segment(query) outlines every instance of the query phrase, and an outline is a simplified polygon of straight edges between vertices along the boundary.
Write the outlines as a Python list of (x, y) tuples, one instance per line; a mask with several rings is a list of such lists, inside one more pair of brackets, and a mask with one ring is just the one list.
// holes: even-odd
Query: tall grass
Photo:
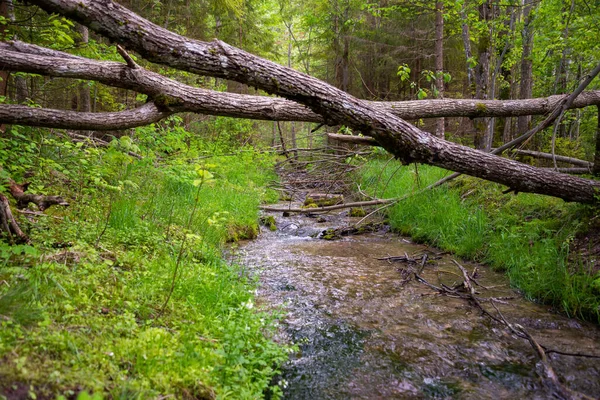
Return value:
[[(75, 199), (69, 209), (50, 209), (51, 218), (40, 219), (30, 233), (37, 248), (34, 257), (2, 245), (8, 261), (0, 272), (0, 312), (0, 394), (5, 383), (27, 386), (33, 395), (71, 397), (83, 388), (115, 398), (229, 398), (259, 398), (268, 390), (275, 394), (280, 392), (278, 387), (269, 387), (278, 367), (287, 357), (287, 348), (273, 341), (275, 317), (255, 309), (253, 299), (254, 283), (247, 280), (238, 267), (227, 264), (220, 258), (225, 241), (256, 234), (259, 202), (276, 199), (276, 194), (266, 189), (266, 183), (274, 178), (272, 157), (255, 151), (243, 151), (232, 155), (193, 160), (178, 158), (135, 160), (114, 147), (102, 152), (93, 149), (70, 161), (74, 164), (70, 185), (60, 188), (61, 195)], [(168, 295), (176, 271), (173, 294), (164, 311), (160, 310)], [(188, 223), (198, 193), (197, 211)], [(174, 271), (181, 251), (179, 270)]]
[(422, 165), (400, 166), (396, 163), (392, 164), (380, 159), (373, 159), (359, 170), (356, 177), (362, 188), (374, 196), (389, 198), (413, 194), (390, 208), (387, 212), (393, 228), (420, 241), (427, 242), (463, 257), (487, 263), (497, 269), (506, 271), (513, 285), (521, 290), (530, 299), (551, 305), (571, 316), (600, 322), (600, 274), (583, 268), (584, 261), (569, 253), (569, 245), (582, 226), (588, 212), (584, 206), (569, 204), (557, 199), (531, 194), (503, 194), (499, 185), (462, 176), (450, 184), (426, 191), (420, 190), (450, 173), (444, 169)]

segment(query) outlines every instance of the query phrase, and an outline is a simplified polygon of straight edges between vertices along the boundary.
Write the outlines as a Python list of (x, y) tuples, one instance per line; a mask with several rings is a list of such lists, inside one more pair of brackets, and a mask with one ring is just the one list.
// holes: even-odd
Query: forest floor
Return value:
[[(270, 391), (276, 398), (280, 388), (270, 382), (290, 350), (273, 340), (278, 317), (254, 307), (255, 282), (244, 274), (242, 269), (221, 259), (224, 243), (257, 236), (259, 203), (277, 200), (277, 193), (265, 188), (274, 178), (274, 155), (249, 148), (236, 148), (189, 138), (187, 131), (145, 128), (138, 137), (117, 139), (107, 148), (99, 148), (90, 143), (77, 143), (36, 130), (17, 131), (0, 139), (0, 161), (18, 182), (30, 176), (30, 192), (62, 195), (72, 204), (69, 208), (53, 207), (38, 215), (17, 214), (21, 226), (31, 238), (33, 245), (16, 245), (0, 241), (0, 398), (31, 398), (216, 398), (259, 398)], [(132, 151), (142, 155), (141, 159), (127, 155)]]

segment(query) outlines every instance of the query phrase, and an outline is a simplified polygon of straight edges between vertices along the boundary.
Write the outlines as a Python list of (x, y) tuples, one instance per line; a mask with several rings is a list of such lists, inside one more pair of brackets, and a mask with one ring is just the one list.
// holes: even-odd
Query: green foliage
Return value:
[(600, 293), (598, 289), (598, 274), (579, 265), (586, 265), (585, 260), (579, 260), (568, 252), (575, 235), (580, 231), (587, 214), (584, 207), (559, 200), (530, 194), (502, 194), (499, 185), (466, 177), (462, 177), (448, 185), (425, 191), (419, 190), (447, 175), (449, 171), (427, 166), (386, 166), (384, 161), (375, 159), (359, 170), (358, 178), (362, 188), (375, 196), (383, 198), (398, 197), (412, 193), (413, 195), (390, 208), (388, 212), (391, 225), (397, 230), (418, 240), (427, 242), (463, 257), (479, 260), (507, 272), (512, 283), (533, 300), (552, 305), (572, 316), (600, 322)]
[[(23, 176), (28, 170), (43, 171), (34, 176), (32, 185), (46, 193), (58, 193), (72, 200), (70, 209), (49, 208), (50, 217), (39, 219), (27, 229), (37, 247), (0, 245), (0, 298), (0, 379), (4, 382), (26, 382), (36, 395), (60, 394), (69, 399), (83, 388), (94, 394), (80, 393), (77, 398), (153, 398), (163, 396), (183, 397), (258, 398), (267, 390), (280, 365), (287, 357), (288, 348), (273, 342), (277, 317), (254, 307), (254, 284), (237, 267), (221, 260), (222, 245), (233, 235), (240, 237), (257, 226), (259, 201), (276, 200), (277, 193), (264, 187), (273, 179), (273, 156), (243, 147), (227, 155), (211, 157), (202, 151), (219, 145), (201, 141), (180, 127), (180, 120), (170, 120), (166, 126), (145, 127), (132, 135), (113, 140), (105, 150), (73, 143), (39, 130), (14, 127), (10, 134), (0, 139), (0, 157), (13, 176)], [(178, 263), (171, 299), (161, 313)], [(145, 155), (141, 161), (126, 154), (131, 150)], [(198, 207), (190, 221), (190, 213), (197, 197)], [(173, 154), (166, 154), (165, 142)], [(269, 388), (276, 395), (280, 388)]]
[(73, 46), (75, 43), (70, 30), (74, 27), (74, 23), (66, 18), (55, 15), (51, 15), (48, 19), (49, 25), (40, 32), (40, 39), (42, 40), (43, 44), (49, 47), (53, 47), (62, 49), (69, 46)]

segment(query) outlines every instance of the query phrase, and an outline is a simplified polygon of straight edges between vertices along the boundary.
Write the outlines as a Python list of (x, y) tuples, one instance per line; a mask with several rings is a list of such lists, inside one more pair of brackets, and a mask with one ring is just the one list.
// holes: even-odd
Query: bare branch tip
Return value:
[(140, 67), (139, 66), (127, 52), (122, 46), (118, 45), (116, 45), (117, 50), (118, 52), (123, 58), (126, 62), (130, 69), (139, 69)]

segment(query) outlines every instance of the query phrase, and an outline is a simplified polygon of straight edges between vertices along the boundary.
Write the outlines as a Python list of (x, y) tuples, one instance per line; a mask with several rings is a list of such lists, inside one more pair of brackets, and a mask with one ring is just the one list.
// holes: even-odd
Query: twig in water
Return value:
[(494, 307), (503, 323), (508, 327), (510, 331), (514, 333), (518, 336), (526, 339), (530, 344), (536, 353), (540, 361), (540, 364), (543, 370), (542, 373), (538, 373), (544, 385), (551, 389), (559, 398), (570, 399), (587, 399), (591, 400), (592, 398), (582, 393), (571, 390), (562, 384), (559, 380), (558, 376), (551, 365), (548, 359), (547, 354), (543, 347), (519, 324), (512, 324), (508, 322), (504, 316), (496, 306), (492, 300), (491, 302), (492, 306)]

